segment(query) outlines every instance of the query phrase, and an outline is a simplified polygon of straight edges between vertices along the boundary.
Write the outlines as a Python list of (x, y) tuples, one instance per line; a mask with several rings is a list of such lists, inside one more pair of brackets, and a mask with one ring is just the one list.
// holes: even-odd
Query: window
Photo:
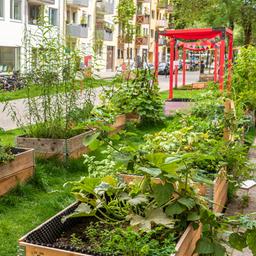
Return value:
[(16, 47), (0, 47), (0, 73), (3, 72), (9, 72), (16, 71), (20, 69), (20, 49), (19, 47), (15, 48)]
[(38, 20), (40, 16), (40, 11), (41, 5), (39, 5), (29, 4), (28, 7), (28, 23), (30, 24), (34, 24), (35, 26), (38, 22)]
[(149, 30), (151, 31), (151, 38), (154, 38), (154, 30), (153, 29)]
[(13, 19), (17, 20), (21, 20), (21, 14), (22, 0), (11, 0), (10, 3), (10, 18)]
[(77, 12), (72, 12), (72, 23), (77, 23)]
[(156, 11), (152, 10), (151, 15), (152, 15), (152, 19), (155, 19), (155, 12)]
[(58, 26), (58, 19), (57, 21), (58, 14), (58, 10), (54, 8), (49, 8), (49, 24), (53, 25), (54, 26)]
[(118, 50), (118, 59), (123, 59), (123, 50), (119, 49)]
[(132, 55), (133, 53), (132, 48), (130, 48), (130, 59), (132, 59)]
[(148, 28), (143, 28), (143, 34), (144, 36), (148, 36)]
[(0, 17), (4, 17), (4, 0), (0, 0)]

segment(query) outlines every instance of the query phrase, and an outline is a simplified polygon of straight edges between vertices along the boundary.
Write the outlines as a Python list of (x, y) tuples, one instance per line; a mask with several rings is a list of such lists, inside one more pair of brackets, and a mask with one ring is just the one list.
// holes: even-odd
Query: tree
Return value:
[[(119, 26), (120, 35), (123, 45), (127, 42), (129, 43), (132, 42), (134, 34), (135, 34), (135, 27), (133, 24), (133, 19), (136, 11), (136, 7), (133, 0), (120, 0), (117, 9), (117, 15), (115, 21)], [(123, 47), (123, 52), (124, 50), (124, 45)], [(129, 46), (128, 44), (128, 48), (129, 50)]]

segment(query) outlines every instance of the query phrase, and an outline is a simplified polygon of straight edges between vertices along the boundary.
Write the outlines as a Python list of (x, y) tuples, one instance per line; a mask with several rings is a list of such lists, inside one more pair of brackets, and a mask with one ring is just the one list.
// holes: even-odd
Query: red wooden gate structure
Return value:
[[(169, 29), (161, 32), (156, 32), (155, 55), (155, 70), (156, 76), (158, 75), (159, 55), (159, 36), (170, 38), (170, 73), (169, 96), (170, 101), (173, 97), (173, 74), (174, 68), (173, 66), (174, 60), (178, 58), (177, 51), (175, 55), (175, 49), (177, 40), (184, 40), (183, 47), (183, 62), (186, 57), (186, 49), (190, 50), (194, 49), (195, 42), (187, 42), (187, 41), (209, 40), (205, 41), (199, 42), (199, 46), (205, 46), (207, 43), (211, 48), (215, 47), (215, 61), (214, 78), (215, 82), (219, 81), (219, 88), (222, 92), (224, 88), (225, 59), (226, 43), (226, 38), (228, 38), (228, 79), (227, 90), (230, 91), (231, 89), (231, 74), (233, 54), (233, 33), (231, 29), (225, 28), (202, 28), (198, 29), (194, 29), (174, 30)], [(183, 83), (185, 83), (185, 77), (184, 62), (183, 65)], [(214, 42), (208, 41), (210, 40), (216, 40)], [(211, 42), (211, 46), (208, 44)], [(175, 75), (175, 81), (177, 78)]]

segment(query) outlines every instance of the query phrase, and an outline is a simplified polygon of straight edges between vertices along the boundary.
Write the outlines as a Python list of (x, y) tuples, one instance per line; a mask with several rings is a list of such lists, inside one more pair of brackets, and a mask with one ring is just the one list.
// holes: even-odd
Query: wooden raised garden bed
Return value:
[(199, 80), (200, 82), (204, 82), (213, 81), (214, 79), (214, 74), (200, 74)]
[(20, 136), (16, 137), (16, 143), (18, 147), (32, 148), (36, 150), (35, 151), (36, 156), (47, 158), (54, 156), (58, 156), (59, 158), (63, 158), (66, 156), (73, 158), (78, 158), (83, 154), (87, 152), (88, 152), (88, 147), (84, 146), (83, 142), (84, 138), (89, 136), (93, 134), (95, 132), (93, 131), (88, 131), (68, 139), (59, 139), (37, 138), (31, 138), (24, 136)]
[(126, 120), (128, 121), (139, 122), (140, 120), (140, 115), (136, 113), (127, 113), (126, 116)]
[(126, 124), (126, 115), (124, 114), (122, 114), (117, 116), (116, 115), (114, 123), (109, 125), (109, 128), (110, 126), (113, 130), (109, 132), (109, 134), (113, 134), (118, 132), (124, 128)]
[(34, 150), (32, 149), (18, 148), (13, 148), (12, 151), (15, 156), (13, 160), (7, 163), (3, 164), (0, 165), (0, 196), (4, 195), (6, 193), (13, 188), (19, 183), (22, 183), (28, 180), (34, 173), (35, 162), (34, 161)]
[[(73, 218), (69, 219), (63, 223), (61, 220), (63, 216), (68, 215), (74, 211), (77, 206), (77, 203), (75, 203), (53, 217), (23, 237), (19, 241), (19, 245), (23, 248), (25, 252), (25, 256), (63, 256), (92, 256), (89, 251), (73, 248), (65, 248), (65, 246), (57, 248), (53, 245), (55, 240), (60, 237), (62, 233), (77, 223), (79, 223), (79, 218)], [(177, 252), (173, 255), (178, 256), (192, 256), (197, 242), (200, 238), (201, 234), (201, 226), (196, 230), (193, 229), (192, 225), (189, 225), (179, 240), (176, 247)]]

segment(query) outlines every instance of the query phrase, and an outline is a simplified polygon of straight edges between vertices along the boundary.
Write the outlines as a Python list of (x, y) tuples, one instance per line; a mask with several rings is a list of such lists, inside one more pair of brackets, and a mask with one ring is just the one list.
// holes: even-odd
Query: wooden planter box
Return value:
[(124, 114), (122, 114), (117, 116), (116, 115), (114, 123), (109, 125), (109, 128), (110, 126), (113, 130), (109, 132), (110, 136), (112, 134), (114, 134), (118, 132), (124, 128), (126, 123), (126, 115)]
[(23, 183), (29, 179), (34, 173), (35, 162), (34, 161), (34, 150), (32, 149), (18, 148), (13, 148), (13, 153), (15, 154), (15, 158), (11, 161), (7, 163), (3, 164), (0, 165), (0, 196), (4, 195), (6, 193), (16, 186), (19, 183)]
[(214, 81), (214, 74), (200, 74), (199, 81), (202, 82)]
[[(68, 229), (73, 225), (79, 222), (79, 218), (69, 219), (64, 223), (61, 222), (62, 217), (71, 213), (72, 213), (77, 206), (77, 203), (70, 206), (47, 221), (32, 231), (27, 234), (19, 240), (19, 244), (24, 250), (24, 256), (76, 256), (91, 256), (91, 254), (85, 251), (75, 251), (73, 248), (73, 251), (68, 250), (65, 248), (54, 248), (50, 246), (61, 234), (64, 231)], [(202, 230), (201, 226), (195, 231), (191, 225), (189, 225), (179, 240), (176, 247), (177, 252), (172, 256), (192, 256), (197, 242), (200, 238)]]
[(139, 115), (140, 114), (134, 113), (127, 113), (126, 115), (126, 119), (127, 121), (140, 122), (140, 118), (141, 119)]
[(66, 156), (73, 158), (78, 158), (84, 153), (88, 152), (88, 147), (84, 146), (83, 142), (84, 138), (93, 134), (95, 131), (91, 130), (70, 138), (68, 139), (59, 139), (37, 138), (31, 138), (24, 136), (20, 136), (16, 137), (16, 143), (18, 147), (32, 148), (36, 150), (35, 151), (36, 156), (47, 158), (54, 156), (57, 156), (62, 159)]

